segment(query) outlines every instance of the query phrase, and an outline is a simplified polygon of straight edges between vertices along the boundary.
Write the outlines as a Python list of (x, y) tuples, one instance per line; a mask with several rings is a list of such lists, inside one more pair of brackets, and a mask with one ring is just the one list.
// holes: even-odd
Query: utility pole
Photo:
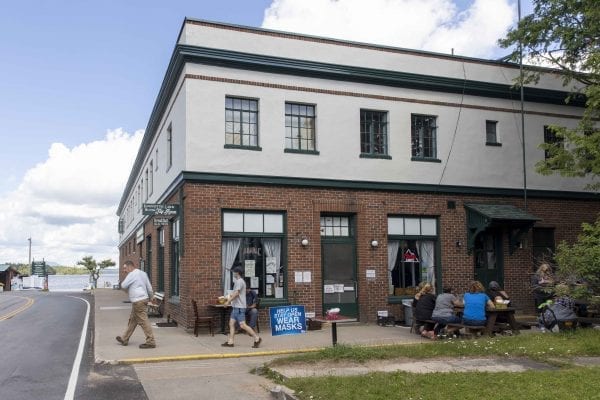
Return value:
[(29, 245), (29, 256), (28, 265), (31, 266), (31, 249), (32, 241), (31, 236), (29, 239), (28, 237)]
[[(522, 142), (522, 156), (523, 178), (523, 185), (524, 207), (525, 211), (527, 211), (527, 184), (526, 161), (525, 127), (524, 110), (524, 89), (523, 58), (523, 47), (521, 41), (519, 41), (519, 56), (520, 88), (520, 96), (521, 118)], [(518, 0), (518, 20), (520, 24), (521, 18), (521, 2), (522, 1)]]

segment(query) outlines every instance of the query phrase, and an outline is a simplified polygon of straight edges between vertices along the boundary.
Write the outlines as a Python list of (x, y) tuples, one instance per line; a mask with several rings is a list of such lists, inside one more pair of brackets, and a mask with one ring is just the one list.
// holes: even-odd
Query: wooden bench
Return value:
[(600, 318), (596, 317), (578, 317), (576, 318), (578, 325), (583, 326), (588, 326), (596, 324), (596, 325), (600, 324)]
[(164, 292), (155, 292), (152, 298), (147, 305), (147, 310), (148, 316), (157, 316), (162, 318), (163, 314), (162, 307), (164, 299)]
[(488, 329), (487, 328), (486, 326), (478, 326), (466, 325), (459, 323), (448, 323), (450, 324), (446, 324), (446, 330), (457, 330), (464, 329), (466, 333), (471, 334), (471, 335), (478, 332), (484, 332)]

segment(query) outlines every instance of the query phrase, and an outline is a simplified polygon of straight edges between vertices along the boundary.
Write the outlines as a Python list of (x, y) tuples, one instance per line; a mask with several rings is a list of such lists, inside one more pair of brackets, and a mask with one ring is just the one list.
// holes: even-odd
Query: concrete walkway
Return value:
[[(211, 337), (204, 329), (197, 337), (181, 327), (161, 327), (153, 326), (157, 347), (153, 349), (139, 349), (138, 345), (145, 341), (141, 328), (136, 329), (127, 346), (121, 346), (116, 342), (115, 337), (124, 333), (132, 305), (125, 303), (127, 296), (123, 291), (108, 289), (98, 289), (94, 291), (95, 297), (95, 354), (97, 362), (120, 363), (134, 363), (195, 360), (218, 358), (260, 356), (267, 356), (312, 351), (332, 346), (330, 326), (324, 325), (322, 330), (309, 331), (305, 334), (272, 337), (268, 325), (263, 324), (261, 334), (263, 341), (259, 349), (252, 349), (253, 339), (246, 335), (235, 335), (235, 348), (225, 348), (220, 345), (226, 340), (226, 336), (218, 333)], [(353, 345), (377, 345), (419, 343), (429, 341), (411, 333), (408, 327), (383, 327), (373, 324), (351, 323), (353, 324), (338, 324), (338, 343)], [(153, 324), (165, 320), (150, 318)]]

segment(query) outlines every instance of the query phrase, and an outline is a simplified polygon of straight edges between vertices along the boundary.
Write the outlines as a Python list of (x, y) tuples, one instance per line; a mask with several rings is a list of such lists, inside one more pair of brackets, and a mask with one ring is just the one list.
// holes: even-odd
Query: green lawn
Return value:
[(399, 358), (424, 359), (428, 358), (481, 356), (498, 357), (526, 357), (558, 366), (557, 370), (530, 371), (518, 373), (486, 373), (482, 372), (415, 374), (405, 372), (385, 373), (373, 373), (365, 376), (302, 378), (287, 379), (282, 383), (295, 390), (299, 399), (461, 399), (600, 399), (600, 367), (576, 367), (569, 362), (572, 356), (600, 356), (600, 330), (584, 329), (571, 333), (549, 334), (523, 334), (518, 336), (506, 337), (440, 341), (423, 344), (374, 347), (361, 347), (339, 346), (314, 353), (297, 355), (275, 360), (272, 365), (291, 365), (298, 363), (330, 362), (333, 368), (337, 362), (359, 362)]

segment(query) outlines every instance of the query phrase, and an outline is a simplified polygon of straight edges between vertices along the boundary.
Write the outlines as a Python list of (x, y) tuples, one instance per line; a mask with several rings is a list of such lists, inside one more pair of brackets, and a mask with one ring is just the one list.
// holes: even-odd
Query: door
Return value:
[(340, 314), (350, 317), (358, 317), (356, 258), (356, 253), (351, 216), (323, 216), (321, 220), (321, 246), (323, 277), (323, 313), (332, 308), (340, 308)]
[(490, 281), (497, 281), (503, 288), (503, 263), (502, 240), (502, 231), (499, 229), (489, 229), (478, 235), (474, 244), (474, 278), (479, 281), (487, 288)]

